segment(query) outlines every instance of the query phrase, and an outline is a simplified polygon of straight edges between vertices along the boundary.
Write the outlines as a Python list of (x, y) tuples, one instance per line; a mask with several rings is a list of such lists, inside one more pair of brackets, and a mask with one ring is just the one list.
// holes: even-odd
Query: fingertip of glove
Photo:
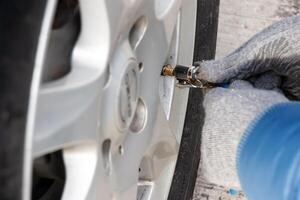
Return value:
[(199, 61), (195, 63), (195, 66), (199, 67), (198, 75), (197, 75), (199, 79), (207, 81), (213, 83), (226, 83), (229, 75), (226, 70), (225, 71), (221, 65), (220, 66), (220, 61), (214, 60), (209, 60), (205, 61)]

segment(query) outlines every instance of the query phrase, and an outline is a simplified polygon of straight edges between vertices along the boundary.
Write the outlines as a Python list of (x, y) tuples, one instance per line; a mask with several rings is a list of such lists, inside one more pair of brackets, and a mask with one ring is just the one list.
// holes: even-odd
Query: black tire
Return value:
[(23, 164), (24, 144), (26, 120), (31, 82), (38, 40), (45, 7), (47, 1), (33, 0), (22, 1), (16, 0), (1, 0), (0, 3), (0, 96), (0, 178), (0, 200), (18, 200), (22, 198), (22, 186)]
[[(170, 200), (188, 200), (192, 199), (194, 190), (201, 153), (200, 149), (201, 143), (201, 135), (204, 119), (204, 110), (202, 105), (203, 97), (201, 89), (190, 89), (188, 102), (183, 132), (178, 158), (170, 191), (168, 198)], [(202, 60), (214, 59), (215, 53), (218, 22), (219, 4), (219, 0), (197, 0), (197, 12), (194, 55), (194, 62)]]

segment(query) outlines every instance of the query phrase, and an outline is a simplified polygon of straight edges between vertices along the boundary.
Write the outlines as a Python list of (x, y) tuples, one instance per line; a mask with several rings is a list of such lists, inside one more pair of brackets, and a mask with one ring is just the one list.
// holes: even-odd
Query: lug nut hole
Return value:
[(135, 22), (129, 33), (129, 41), (132, 48), (133, 49), (135, 50), (137, 46), (138, 46), (142, 39), (145, 34), (147, 28), (148, 22), (147, 18), (144, 16), (142, 16)]
[(103, 158), (104, 168), (107, 174), (110, 174), (110, 170), (111, 156), (111, 141), (110, 139), (106, 139), (102, 144), (102, 154)]
[(141, 61), (138, 65), (139, 71), (142, 71), (144, 66), (143, 67), (143, 63)]
[(144, 102), (140, 97), (138, 100), (138, 101), (135, 113), (132, 121), (130, 126), (130, 130), (134, 133), (138, 133), (142, 131), (145, 126), (147, 119), (147, 110), (146, 106)]
[(124, 150), (123, 146), (120, 145), (118, 148), (118, 151), (120, 155), (123, 155), (124, 154)]

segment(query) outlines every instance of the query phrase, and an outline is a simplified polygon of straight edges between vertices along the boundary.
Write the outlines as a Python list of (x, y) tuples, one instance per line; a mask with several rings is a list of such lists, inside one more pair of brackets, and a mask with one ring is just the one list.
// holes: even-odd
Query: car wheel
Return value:
[(175, 78), (160, 76), (162, 66), (167, 63), (173, 64), (192, 65), (193, 60), (209, 59), (214, 56), (218, 1), (198, 0), (155, 0), (151, 1), (145, 0), (102, 1), (96, 0), (51, 0), (45, 1), (31, 0), (24, 2), (11, 0), (1, 2), (0, 34), (1, 92), (0, 112), (1, 144), (1, 157), (0, 172), (1, 186), (0, 191), (1, 199), (50, 200), (137, 199), (141, 200), (160, 199), (188, 199), (192, 197), (200, 155), (200, 135), (203, 122), (202, 93), (200, 89), (191, 89), (178, 87)]

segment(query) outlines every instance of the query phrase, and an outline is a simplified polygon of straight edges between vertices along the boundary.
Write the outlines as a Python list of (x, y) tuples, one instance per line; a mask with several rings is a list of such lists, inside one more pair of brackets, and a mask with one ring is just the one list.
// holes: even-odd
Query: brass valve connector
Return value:
[(167, 64), (163, 66), (162, 71), (162, 75), (165, 76), (174, 76), (174, 68), (169, 64)]

